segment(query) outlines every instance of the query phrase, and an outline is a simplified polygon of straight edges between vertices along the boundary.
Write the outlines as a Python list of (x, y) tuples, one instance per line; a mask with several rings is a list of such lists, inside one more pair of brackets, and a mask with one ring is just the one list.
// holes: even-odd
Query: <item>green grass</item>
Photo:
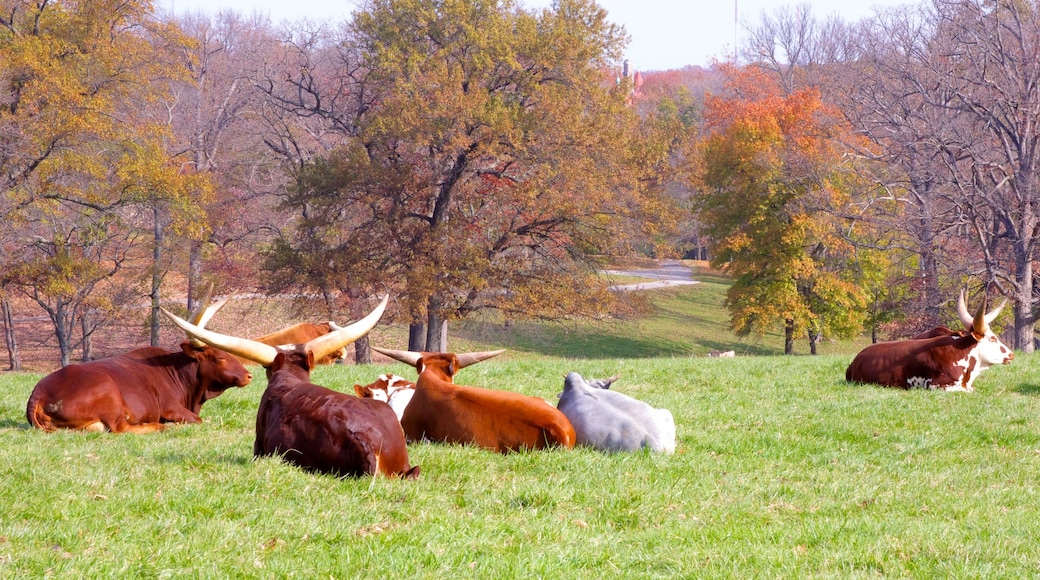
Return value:
[[(774, 348), (768, 341), (749, 345), (714, 330), (694, 330), (690, 317), (714, 325), (692, 289), (662, 294), (660, 316), (582, 331), (578, 325), (521, 328), (509, 343), (510, 353), (461, 371), (458, 382), (519, 391), (555, 400), (565, 371), (576, 370), (588, 376), (622, 375), (613, 388), (674, 412), (679, 438), (676, 455), (605, 454), (583, 449), (497, 455), (471, 447), (415, 444), (408, 448), (412, 462), (423, 467), (418, 482), (312, 476), (275, 459), (251, 458), (255, 412), (265, 382), (262, 377), (205, 405), (202, 423), (148, 435), (42, 433), (26, 426), (24, 405), (39, 374), (4, 374), (0, 385), (0, 577), (341, 578), (509, 578), (703, 578), (1032, 577), (1040, 573), (1040, 485), (1040, 355), (1019, 355), (1012, 365), (986, 371), (973, 394), (910, 392), (847, 384), (843, 379), (850, 353), (706, 359), (701, 351), (735, 345), (742, 354)], [(404, 364), (363, 367), (328, 366), (316, 370), (314, 381), (345, 391), (387, 370), (409, 376)], [(476, 325), (457, 344), (479, 344), (478, 334), (494, 330)], [(694, 342), (699, 335), (713, 340), (710, 346)]]

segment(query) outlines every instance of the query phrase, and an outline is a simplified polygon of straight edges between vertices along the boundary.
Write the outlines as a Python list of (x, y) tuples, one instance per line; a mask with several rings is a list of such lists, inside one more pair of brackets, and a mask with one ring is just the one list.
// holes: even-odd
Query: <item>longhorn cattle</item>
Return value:
[[(156, 347), (143, 347), (116, 356), (64, 367), (44, 377), (35, 386), (27, 402), (26, 415), (30, 425), (46, 431), (61, 429), (141, 433), (162, 430), (166, 423), (200, 423), (199, 413), (203, 403), (220, 395), (228, 388), (246, 386), (253, 376), (241, 363), (224, 351), (193, 341), (185, 341), (179, 351), (172, 352)], [(192, 318), (201, 326), (224, 304), (226, 300), (199, 310)]]
[(875, 383), (883, 386), (969, 392), (974, 390), (973, 383), (980, 373), (993, 365), (1010, 364), (1015, 354), (990, 330), (990, 324), (1005, 306), (1005, 302), (987, 314), (985, 297), (974, 318), (967, 312), (963, 290), (957, 304), (958, 315), (965, 326), (965, 332), (956, 332), (944, 327), (938, 327), (908, 340), (876, 343), (864, 349), (853, 359), (846, 372), (846, 380), (852, 382)]
[(584, 379), (578, 372), (569, 372), (565, 377), (563, 392), (559, 396), (558, 408), (570, 421), (576, 433), (576, 443), (607, 452), (624, 452), (637, 451), (644, 448), (654, 452), (674, 453), (676, 444), (676, 429), (672, 413), (665, 409), (657, 409), (646, 403), (609, 389), (617, 377), (609, 379)]
[(382, 402), (350, 396), (312, 383), (309, 376), (317, 360), (363, 336), (378, 322), (387, 303), (385, 297), (381, 304), (362, 320), (301, 344), (274, 347), (256, 341), (223, 335), (200, 329), (164, 311), (177, 325), (196, 338), (264, 366), (269, 381), (258, 408), (253, 454), (257, 457), (276, 455), (306, 470), (340, 476), (359, 476), (365, 474), (379, 474), (391, 477), (416, 478), (420, 469), (409, 465), (404, 433), (392, 409)]
[[(275, 347), (289, 345), (303, 344), (313, 339), (331, 332), (335, 329), (335, 325), (331, 322), (313, 323), (305, 322), (292, 325), (260, 337), (253, 340)], [(316, 361), (316, 364), (331, 364), (346, 358), (347, 354), (346, 347), (336, 350)], [(240, 357), (241, 362), (253, 362)]]
[(454, 384), (454, 375), (460, 369), (499, 354), (504, 351), (459, 354), (400, 351), (373, 348), (378, 352), (405, 363), (414, 365), (419, 374), (414, 394), (401, 419), (401, 424), (409, 441), (428, 440), (447, 443), (475, 444), (481, 447), (502, 453), (527, 449), (541, 449), (552, 446), (574, 447), (575, 432), (568, 419), (557, 409), (543, 399), (516, 393)]
[(387, 402), (400, 420), (415, 391), (415, 384), (401, 377), (391, 374), (383, 374), (378, 377), (377, 381), (363, 386), (359, 384), (354, 385), (355, 391), (359, 397), (372, 399)]

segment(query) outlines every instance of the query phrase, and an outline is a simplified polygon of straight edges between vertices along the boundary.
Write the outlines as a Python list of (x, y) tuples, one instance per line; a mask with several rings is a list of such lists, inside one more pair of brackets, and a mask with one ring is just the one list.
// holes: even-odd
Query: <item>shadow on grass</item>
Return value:
[(1040, 384), (1028, 383), (1021, 383), (1013, 390), (1016, 392), (1023, 395), (1036, 396), (1040, 395)]
[[(244, 466), (252, 463), (253, 459), (252, 455), (235, 455), (219, 454), (206, 459), (205, 463), (221, 464), (235, 466)], [(200, 463), (200, 457), (178, 453), (165, 453), (155, 455), (155, 460), (160, 463), (167, 464), (187, 464), (187, 465)]]
[(25, 430), (32, 428), (24, 417), (21, 417), (17, 419), (0, 419), (0, 429), (9, 428), (17, 428)]

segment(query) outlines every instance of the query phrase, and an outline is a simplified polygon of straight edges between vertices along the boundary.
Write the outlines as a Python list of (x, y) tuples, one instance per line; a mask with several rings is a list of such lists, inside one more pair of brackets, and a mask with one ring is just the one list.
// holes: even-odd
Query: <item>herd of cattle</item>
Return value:
[[(307, 470), (343, 476), (374, 474), (410, 478), (418, 476), (419, 468), (408, 463), (407, 442), (423, 441), (470, 444), (501, 453), (581, 445), (608, 452), (647, 450), (672, 454), (677, 446), (673, 414), (609, 389), (616, 379), (586, 379), (576, 372), (567, 373), (557, 406), (541, 398), (511, 392), (455, 384), (454, 376), (462, 368), (501, 354), (504, 350), (456, 354), (374, 349), (417, 370), (415, 383), (394, 375), (382, 375), (370, 385), (354, 385), (355, 394), (347, 394), (311, 383), (310, 375), (315, 366), (342, 357), (346, 346), (368, 333), (380, 319), (388, 301), (386, 297), (368, 316), (344, 328), (336, 325), (299, 325), (256, 339), (234, 337), (205, 329), (206, 323), (227, 300), (210, 305), (207, 300), (186, 320), (163, 309), (163, 314), (188, 335), (178, 352), (147, 346), (117, 356), (65, 367), (40, 379), (28, 399), (26, 415), (30, 425), (48, 431), (63, 429), (140, 433), (164, 429), (165, 423), (199, 423), (201, 405), (229, 388), (246, 386), (253, 377), (243, 363), (257, 363), (265, 369), (268, 384), (259, 404), (253, 453), (257, 457), (273, 455)], [(846, 380), (902, 388), (972, 391), (975, 378), (989, 366), (1010, 363), (1015, 354), (993, 334), (989, 326), (1005, 304), (987, 313), (985, 298), (974, 317), (968, 313), (962, 291), (957, 310), (965, 329), (957, 332), (941, 326), (908, 340), (878, 343), (863, 349), (847, 368)]]

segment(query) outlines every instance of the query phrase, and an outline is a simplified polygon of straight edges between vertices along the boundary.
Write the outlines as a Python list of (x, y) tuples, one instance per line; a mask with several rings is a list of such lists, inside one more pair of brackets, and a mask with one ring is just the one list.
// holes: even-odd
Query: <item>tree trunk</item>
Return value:
[(13, 323), (13, 315), (9, 300), (5, 297), (0, 302), (2, 308), (4, 328), (4, 334), (9, 357), (9, 371), (21, 371), (22, 367), (15, 333)]
[(159, 346), (159, 330), (161, 270), (160, 262), (162, 255), (162, 247), (165, 235), (161, 209), (157, 203), (153, 208), (153, 233), (154, 237), (151, 288), (150, 296), (151, 300), (150, 321), (150, 346)]
[(188, 281), (187, 310), (189, 313), (194, 312), (198, 305), (199, 296), (198, 291), (202, 284), (201, 280), (202, 276), (202, 243), (197, 241), (192, 241), (189, 252), (188, 261)]
[(355, 364), (359, 365), (364, 364), (372, 364), (371, 352), (369, 345), (369, 339), (367, 334), (354, 342), (355, 356)]
[(93, 358), (92, 347), (92, 335), (90, 330), (91, 324), (90, 315), (89, 311), (84, 311), (84, 313), (81, 317), (81, 329), (83, 337), (82, 342), (82, 362), (89, 362)]
[(60, 300), (56, 306), (53, 314), (56, 337), (58, 343), (60, 358), (60, 366), (65, 367), (69, 365), (71, 361), (71, 343), (70, 345), (72, 325), (67, 323), (66, 317), (67, 317), (65, 305)]
[(438, 297), (434, 296), (429, 299), (427, 311), (427, 329), (425, 351), (430, 352), (446, 352), (447, 343), (446, 339), (447, 329), (447, 322), (442, 316), (440, 311), (442, 303)]
[(794, 321), (789, 319), (785, 323), (785, 340), (784, 355), (792, 355), (794, 351)]
[(408, 350), (415, 352), (419, 352), (425, 350), (425, 344), (426, 334), (425, 323), (421, 322), (412, 322), (409, 326), (409, 333)]
[(1015, 343), (1014, 348), (1022, 352), (1029, 353), (1034, 351), (1034, 339), (1035, 317), (1032, 310), (1032, 298), (1034, 289), (1032, 271), (1032, 261), (1028, 251), (1020, 249), (1019, 244), (1016, 244), (1016, 272), (1015, 272), (1017, 296), (1015, 296), (1014, 317)]
[(808, 337), (810, 352), (811, 355), (818, 355), (817, 347), (820, 337), (821, 336), (819, 332), (810, 330), (808, 333)]

